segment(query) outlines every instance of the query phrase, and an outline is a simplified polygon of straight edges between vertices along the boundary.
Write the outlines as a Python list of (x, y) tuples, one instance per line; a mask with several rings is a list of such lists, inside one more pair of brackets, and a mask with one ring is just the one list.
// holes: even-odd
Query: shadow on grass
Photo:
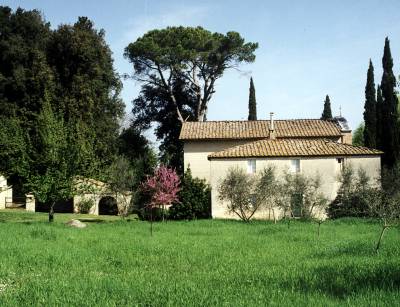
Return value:
[(373, 246), (374, 242), (366, 241), (350, 241), (336, 245), (330, 246), (325, 249), (316, 252), (312, 257), (319, 258), (328, 258), (330, 259), (338, 257), (347, 256), (357, 257), (374, 256), (375, 254)]
[(386, 264), (378, 267), (364, 266), (345, 266), (341, 267), (333, 266), (323, 266), (315, 269), (308, 273), (307, 276), (302, 276), (296, 279), (283, 282), (281, 286), (288, 289), (294, 289), (303, 293), (307, 293), (321, 292), (336, 298), (343, 299), (352, 294), (379, 289), (379, 290), (396, 291), (400, 290), (400, 267), (390, 264)]
[(103, 219), (95, 218), (79, 218), (76, 220), (78, 220), (84, 223), (102, 223), (109, 222), (111, 221), (107, 221)]

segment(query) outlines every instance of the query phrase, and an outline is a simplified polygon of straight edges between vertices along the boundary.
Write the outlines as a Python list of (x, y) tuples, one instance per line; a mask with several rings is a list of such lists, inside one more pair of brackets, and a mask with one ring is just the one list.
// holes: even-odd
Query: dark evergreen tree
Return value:
[(92, 21), (85, 17), (79, 17), (77, 22), (72, 25), (61, 25), (53, 33), (48, 49), (48, 58), (55, 75), (57, 103), (55, 109), (62, 113), (66, 122), (82, 122), (85, 129), (85, 138), (91, 139), (96, 157), (104, 163), (109, 164), (117, 152), (117, 140), (119, 129), (119, 121), (123, 115), (124, 107), (119, 95), (122, 85), (113, 67), (113, 60), (111, 56), (111, 51), (104, 39), (105, 34), (104, 30), (97, 30)]
[[(157, 125), (155, 132), (157, 139), (161, 141), (160, 148), (160, 158), (163, 163), (175, 168), (179, 174), (183, 174), (183, 142), (179, 140), (179, 136), (181, 127), (181, 123), (176, 120), (176, 110), (175, 105), (168, 92), (161, 87), (153, 85), (143, 85), (139, 97), (133, 101), (133, 125), (142, 131), (150, 128), (152, 123), (156, 123)], [(182, 115), (187, 121), (191, 121), (195, 120), (196, 103), (196, 99), (188, 87), (188, 83), (181, 79), (173, 80), (173, 92), (182, 111)]]
[(46, 60), (46, 48), (51, 34), (50, 25), (44, 21), (40, 13), (36, 10), (28, 11), (19, 8), (14, 12), (8, 7), (0, 6), (0, 117), (17, 117), (24, 130), (32, 136), (36, 132), (35, 120), (41, 109), (45, 92), (51, 95), (54, 85), (52, 72)]
[(377, 88), (377, 95), (376, 114), (376, 148), (381, 150), (383, 149), (383, 145), (382, 126), (383, 126), (382, 121), (383, 99), (380, 85), (378, 85)]
[(179, 192), (179, 203), (174, 203), (169, 210), (169, 219), (179, 220), (186, 219), (186, 220), (211, 218), (211, 189), (204, 179), (194, 178), (192, 176), (190, 168), (188, 168), (183, 176), (181, 184), (181, 189)]
[(119, 95), (121, 87), (119, 77), (113, 68), (113, 62), (110, 49), (104, 39), (104, 31), (95, 29), (92, 22), (83, 16), (73, 25), (62, 25), (53, 31), (38, 10), (26, 11), (19, 8), (13, 12), (9, 7), (0, 6), (0, 121), (2, 130), (0, 134), (0, 172), (6, 174), (18, 195), (26, 193), (27, 183), (34, 176), (42, 178), (44, 167), (41, 163), (42, 143), (37, 141), (39, 133), (45, 133), (39, 130), (38, 119), (46, 103), (56, 119), (63, 119), (63, 134), (67, 143), (64, 156), (68, 155), (67, 172), (72, 176), (77, 175), (90, 176), (102, 173), (100, 168), (105, 168), (113, 159), (118, 150), (117, 142), (120, 127), (119, 122), (123, 113), (124, 107)]
[(252, 76), (250, 80), (249, 96), (249, 100), (248, 105), (249, 111), (248, 120), (257, 120), (257, 107), (256, 102), (255, 89), (254, 84)]
[(324, 103), (324, 107), (323, 112), (321, 116), (321, 119), (324, 120), (330, 120), (334, 117), (332, 117), (331, 106), (330, 99), (328, 95), (327, 94)]
[(395, 91), (396, 81), (395, 75), (393, 73), (393, 60), (391, 54), (389, 41), (387, 37), (385, 40), (384, 53), (382, 60), (383, 68), (383, 74), (381, 84), (383, 102), (381, 127), (382, 131), (382, 149), (384, 152), (382, 159), (382, 164), (390, 168), (395, 164), (399, 157), (400, 148), (399, 145), (399, 125), (397, 109), (398, 107), (398, 103), (397, 96)]
[(365, 123), (363, 135), (364, 135), (364, 145), (371, 148), (376, 148), (376, 135), (377, 121), (376, 114), (377, 116), (376, 103), (375, 89), (374, 78), (374, 70), (373, 65), (370, 59), (367, 75), (367, 80), (365, 90), (365, 94), (364, 117), (364, 123)]

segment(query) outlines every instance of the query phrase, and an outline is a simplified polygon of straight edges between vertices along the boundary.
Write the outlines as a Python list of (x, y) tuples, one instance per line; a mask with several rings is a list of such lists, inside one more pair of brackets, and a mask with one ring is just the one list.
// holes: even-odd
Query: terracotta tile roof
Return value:
[[(269, 137), (269, 120), (259, 120), (257, 121), (218, 121), (196, 122), (185, 122), (182, 127), (180, 135), (180, 140), (225, 139), (260, 139)], [(276, 137), (280, 138), (313, 137), (340, 137), (340, 126), (334, 121), (328, 121), (316, 119), (297, 119), (295, 120), (274, 120)]]
[(335, 142), (330, 140), (322, 139), (264, 139), (237, 146), (213, 153), (208, 156), (209, 159), (218, 158), (258, 157), (284, 157), (327, 156), (379, 155), (383, 153), (383, 152), (373, 149)]

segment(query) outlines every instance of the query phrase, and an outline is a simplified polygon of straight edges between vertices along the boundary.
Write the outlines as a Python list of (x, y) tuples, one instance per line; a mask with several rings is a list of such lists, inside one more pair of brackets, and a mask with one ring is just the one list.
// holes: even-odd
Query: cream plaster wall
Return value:
[[(316, 174), (320, 175), (322, 179), (322, 191), (329, 200), (333, 200), (336, 197), (339, 184), (337, 180), (341, 169), (336, 157), (329, 157), (325, 158), (322, 157), (318, 158), (300, 158), (300, 172), (308, 176), (312, 176)], [(237, 216), (228, 213), (226, 204), (221, 202), (218, 198), (218, 187), (221, 182), (228, 172), (229, 168), (237, 166), (247, 170), (247, 163), (248, 159), (213, 159), (210, 163), (210, 172), (211, 170), (210, 182), (212, 190), (212, 214), (213, 218), (237, 218)], [(350, 163), (356, 169), (363, 167), (371, 178), (377, 178), (380, 173), (380, 157), (376, 156), (367, 156), (363, 157), (355, 157), (345, 158), (345, 163)], [(292, 158), (261, 158), (256, 160), (256, 173), (269, 165), (274, 165), (278, 177), (282, 176), (284, 171), (290, 169), (291, 162)], [(267, 210), (257, 212), (254, 218), (263, 219), (272, 219), (272, 213)], [(281, 219), (283, 212), (278, 209), (274, 209), (276, 217)], [(325, 212), (318, 212), (318, 216), (324, 216)]]
[(0, 188), (0, 209), (5, 209), (6, 207), (6, 198), (8, 198), (12, 199), (12, 188), (10, 187), (6, 187), (4, 188)]
[(12, 187), (7, 185), (7, 179), (2, 175), (0, 175), (0, 209), (5, 209), (6, 207), (6, 198), (12, 198)]
[(210, 154), (214, 152), (219, 151), (235, 146), (244, 144), (255, 140), (219, 140), (211, 141), (205, 140), (207, 141), (185, 141), (184, 148), (184, 169), (186, 170), (189, 165), (193, 176), (198, 178), (205, 179), (208, 183), (210, 180), (210, 162), (207, 157)]

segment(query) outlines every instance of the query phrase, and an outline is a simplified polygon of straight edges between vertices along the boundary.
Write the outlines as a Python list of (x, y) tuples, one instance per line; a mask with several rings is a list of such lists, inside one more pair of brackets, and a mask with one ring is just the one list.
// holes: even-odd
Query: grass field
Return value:
[(379, 255), (374, 254), (373, 247), (379, 233), (379, 224), (372, 221), (354, 220), (341, 220), (321, 225), (321, 237), (317, 240), (315, 223), (293, 222), (289, 230), (286, 223), (253, 222), (249, 224), (233, 221), (208, 220), (204, 221), (156, 223), (154, 229), (154, 236), (150, 237), (148, 223), (134, 220), (122, 221), (115, 217), (105, 218), (103, 223), (90, 223), (86, 229), (69, 228), (63, 224), (74, 215), (56, 214), (54, 224), (47, 223), (47, 214), (0, 211), (0, 306), (119, 306), (123, 305), (162, 306), (254, 306), (277, 305), (314, 306), (395, 306), (400, 304), (400, 230), (389, 229)]

